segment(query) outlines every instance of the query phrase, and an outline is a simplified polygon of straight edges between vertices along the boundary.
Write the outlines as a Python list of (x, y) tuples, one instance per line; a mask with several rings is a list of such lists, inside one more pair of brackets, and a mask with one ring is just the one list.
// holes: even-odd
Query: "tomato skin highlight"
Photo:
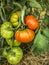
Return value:
[(33, 31), (29, 29), (27, 29), (20, 31), (16, 31), (15, 34), (15, 39), (20, 42), (25, 43), (27, 43), (33, 40), (35, 36), (35, 35), (34, 31)]
[(31, 15), (29, 15), (25, 17), (25, 22), (29, 29), (30, 28), (32, 30), (33, 30), (37, 29), (39, 24), (37, 18)]

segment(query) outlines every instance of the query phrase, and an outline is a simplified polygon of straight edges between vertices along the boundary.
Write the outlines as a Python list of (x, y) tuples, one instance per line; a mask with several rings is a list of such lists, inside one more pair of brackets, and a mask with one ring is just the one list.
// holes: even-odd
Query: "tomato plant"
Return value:
[(34, 31), (33, 31), (29, 29), (27, 29), (20, 31), (16, 31), (15, 34), (15, 39), (20, 42), (26, 43), (32, 41), (33, 40), (35, 35)]
[[(0, 3), (0, 28), (1, 26), (0, 31), (0, 65), (3, 65), (5, 62), (7, 58), (7, 62), (8, 61), (6, 65), (8, 65), (9, 62), (11, 65), (16, 64), (21, 60), (23, 56), (23, 52), (24, 51), (24, 54), (26, 54), (27, 52), (27, 55), (29, 51), (30, 53), (30, 50), (34, 52), (36, 54), (41, 54), (41, 52), (49, 52), (49, 43), (48, 45), (49, 41), (49, 1), (47, 0), (39, 0), (41, 1), (37, 0), (1, 0)], [(21, 50), (21, 48), (19, 47), (23, 47), (22, 48)], [(22, 65), (24, 65), (23, 62)], [(26, 44), (29, 43), (31, 44)], [(22, 50), (22, 49), (24, 49), (23, 50), (22, 52)], [(19, 64), (21, 65), (21, 63)], [(49, 64), (48, 62), (47, 64)]]
[(33, 30), (37, 29), (38, 27), (38, 23), (39, 25), (37, 18), (31, 15), (27, 15), (25, 18), (25, 22), (28, 27)]
[(18, 64), (16, 63), (20, 62), (21, 58), (22, 60), (23, 54), (22, 49), (19, 47), (14, 47), (10, 50), (9, 51), (7, 57), (8, 62), (11, 64)]
[(10, 22), (6, 22), (2, 24), (1, 27), (1, 33), (2, 37), (7, 38), (11, 38), (12, 37), (14, 33), (13, 30), (9, 30), (12, 28), (12, 24)]

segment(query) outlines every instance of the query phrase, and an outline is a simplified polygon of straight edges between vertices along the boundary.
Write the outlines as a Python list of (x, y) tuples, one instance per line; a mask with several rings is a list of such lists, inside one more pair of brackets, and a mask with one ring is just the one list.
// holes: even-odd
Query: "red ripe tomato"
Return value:
[(31, 29), (27, 29), (20, 31), (16, 31), (15, 35), (15, 39), (20, 42), (27, 43), (33, 40), (35, 35), (34, 31), (30, 30)]
[(34, 30), (38, 28), (38, 22), (37, 18), (31, 15), (29, 15), (25, 17), (25, 22), (28, 27), (32, 30)]

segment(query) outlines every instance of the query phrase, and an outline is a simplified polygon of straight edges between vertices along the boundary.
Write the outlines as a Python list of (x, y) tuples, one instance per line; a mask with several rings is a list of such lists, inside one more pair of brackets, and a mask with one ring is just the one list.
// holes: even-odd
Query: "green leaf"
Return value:
[(45, 16), (44, 20), (43, 21), (45, 25), (49, 25), (49, 16)]
[[(45, 37), (42, 33), (41, 35), (41, 30), (39, 30), (37, 35), (36, 36), (34, 40), (34, 43), (31, 48), (31, 51), (34, 51), (36, 54), (40, 54), (42, 52), (49, 51), (49, 43), (48, 45), (49, 41), (47, 38), (48, 37)], [(40, 53), (38, 53), (38, 52), (39, 52)]]
[(36, 47), (37, 42), (38, 43), (40, 32), (40, 30), (39, 30), (34, 40), (34, 43), (31, 47), (31, 51), (35, 51), (34, 50)]
[(45, 36), (40, 34), (37, 42), (37, 47), (42, 50), (46, 50), (48, 45), (48, 41), (46, 37)]
[(26, 1), (29, 1), (27, 0), (18, 0), (18, 1), (23, 7), (25, 5)]
[(29, 6), (30, 5), (32, 7), (38, 8), (42, 9), (41, 5), (35, 0), (30, 0)]
[(43, 30), (43, 34), (47, 37), (49, 38), (49, 28), (47, 28)]

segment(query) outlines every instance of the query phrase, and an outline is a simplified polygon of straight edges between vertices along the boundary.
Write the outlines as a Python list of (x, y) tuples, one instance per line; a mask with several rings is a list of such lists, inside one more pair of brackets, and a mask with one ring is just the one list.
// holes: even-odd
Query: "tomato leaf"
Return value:
[[(39, 30), (38, 34), (36, 36), (34, 40), (34, 44), (32, 45), (32, 47), (31, 47), (31, 51), (34, 51), (36, 54), (38, 54), (38, 51), (40, 55), (41, 52), (49, 51), (49, 44), (48, 43), (49, 43), (49, 39), (47, 39), (47, 37), (46, 37), (43, 34), (41, 34), (41, 31)], [(39, 51), (40, 51), (40, 52)]]
[(25, 5), (26, 1), (29, 1), (27, 0), (19, 0), (16, 2), (19, 2), (23, 7)]
[(38, 8), (42, 9), (41, 5), (35, 0), (30, 0), (29, 6), (30, 5), (32, 7)]
[(49, 25), (49, 16), (45, 16), (44, 21), (43, 19), (44, 24)]
[(43, 30), (43, 34), (47, 37), (49, 38), (49, 29), (47, 28)]

